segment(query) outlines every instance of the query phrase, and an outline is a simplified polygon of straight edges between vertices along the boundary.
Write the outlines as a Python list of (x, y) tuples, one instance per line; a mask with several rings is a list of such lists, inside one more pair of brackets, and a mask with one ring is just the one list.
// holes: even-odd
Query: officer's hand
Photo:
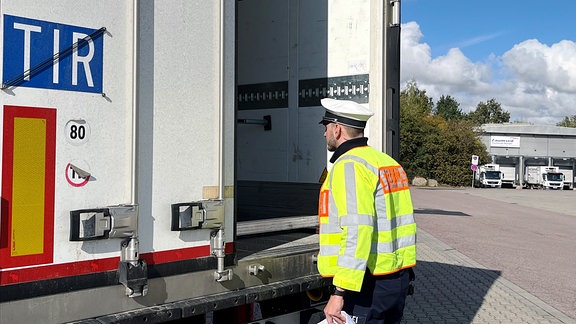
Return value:
[(344, 297), (332, 295), (324, 309), (324, 313), (328, 323), (346, 324), (346, 318), (341, 312), (343, 308), (344, 304)]

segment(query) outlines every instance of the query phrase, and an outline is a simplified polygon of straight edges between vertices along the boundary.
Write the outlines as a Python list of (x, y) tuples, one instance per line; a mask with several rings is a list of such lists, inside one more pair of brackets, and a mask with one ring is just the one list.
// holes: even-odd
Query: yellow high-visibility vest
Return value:
[(323, 277), (333, 277), (333, 285), (352, 291), (360, 291), (365, 273), (367, 269), (374, 275), (386, 275), (416, 265), (416, 224), (414, 218), (408, 178), (402, 167), (391, 157), (368, 146), (361, 146), (349, 150), (336, 160), (321, 188), (319, 203), (319, 232), (320, 250), (318, 258), (318, 270)]

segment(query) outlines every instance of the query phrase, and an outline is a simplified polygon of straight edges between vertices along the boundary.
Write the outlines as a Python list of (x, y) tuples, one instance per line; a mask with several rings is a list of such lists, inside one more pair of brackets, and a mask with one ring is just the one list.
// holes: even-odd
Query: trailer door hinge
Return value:
[(76, 210), (70, 212), (70, 241), (83, 241), (119, 238), (125, 239), (120, 243), (120, 259), (118, 267), (118, 280), (126, 287), (126, 295), (130, 297), (136, 297), (145, 296), (148, 290), (147, 277), (147, 265), (145, 260), (139, 258), (138, 221), (138, 205), (118, 205), (104, 208), (100, 208)]

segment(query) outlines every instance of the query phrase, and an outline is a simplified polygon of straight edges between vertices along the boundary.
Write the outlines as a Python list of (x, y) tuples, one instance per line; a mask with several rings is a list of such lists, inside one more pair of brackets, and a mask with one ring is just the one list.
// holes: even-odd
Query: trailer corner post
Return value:
[(146, 261), (139, 258), (138, 219), (138, 153), (139, 137), (138, 120), (139, 72), (138, 74), (139, 54), (139, 21), (140, 17), (139, 12), (140, 9), (139, 0), (133, 0), (133, 4), (132, 49), (132, 126), (131, 165), (131, 204), (136, 213), (135, 220), (135, 229), (132, 235), (121, 242), (121, 257), (118, 268), (119, 282), (125, 286), (127, 297), (138, 297), (145, 296), (148, 291), (148, 273)]
[[(219, 188), (217, 201), (223, 203), (225, 198), (224, 161), (224, 97), (225, 87), (224, 83), (225, 47), (225, 0), (219, 1), (219, 17), (218, 68), (219, 72), (218, 89), (219, 95), (218, 107), (219, 115), (218, 150), (219, 154), (218, 161), (218, 182)], [(224, 216), (222, 211), (222, 221), (220, 226), (217, 230), (212, 232), (210, 240), (211, 252), (217, 259), (217, 269), (214, 273), (214, 279), (218, 282), (222, 282), (232, 280), (233, 274), (232, 269), (225, 269), (225, 237), (224, 233), (225, 225)]]
[(370, 91), (369, 106), (375, 113), (375, 117), (371, 123), (376, 127), (369, 125), (368, 129), (371, 140), (371, 145), (386, 153), (395, 159), (399, 160), (400, 110), (399, 103), (400, 87), (400, 0), (388, 0), (384, 1), (370, 0), (371, 19), (370, 34), (370, 60), (369, 77)]

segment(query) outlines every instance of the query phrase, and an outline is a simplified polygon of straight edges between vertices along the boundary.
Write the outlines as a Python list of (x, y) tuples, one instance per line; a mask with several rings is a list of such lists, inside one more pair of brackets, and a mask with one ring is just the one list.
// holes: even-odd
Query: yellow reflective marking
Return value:
[(45, 186), (46, 142), (46, 120), (35, 118), (20, 118), (16, 117), (14, 123), (13, 183), (12, 210), (11, 256), (22, 256), (43, 253), (44, 241)]

